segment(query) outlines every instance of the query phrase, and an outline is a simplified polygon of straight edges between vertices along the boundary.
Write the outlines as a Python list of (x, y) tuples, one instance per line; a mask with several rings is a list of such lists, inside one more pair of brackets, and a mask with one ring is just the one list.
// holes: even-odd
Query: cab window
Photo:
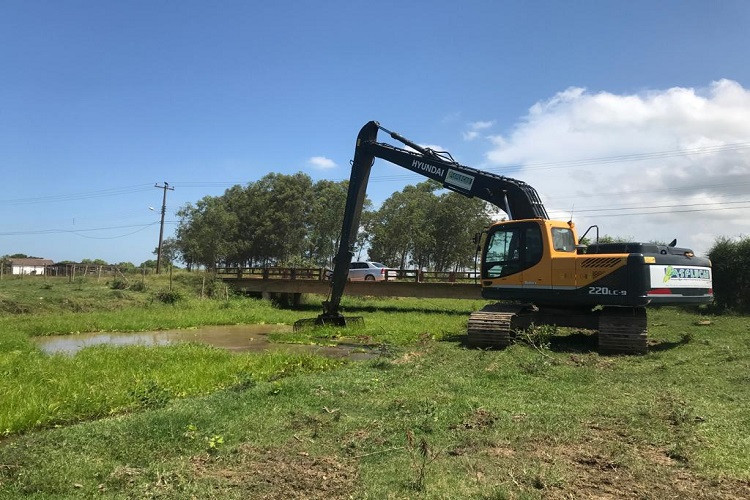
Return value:
[(551, 229), (552, 233), (553, 247), (556, 251), (571, 252), (576, 252), (576, 246), (574, 236), (572, 230), (568, 228), (560, 228), (554, 227)]
[(531, 267), (540, 261), (543, 253), (543, 244), (541, 232), (537, 224), (520, 224), (508, 227), (501, 226), (490, 234), (485, 251), (482, 272), (483, 278), (495, 278), (510, 275)]

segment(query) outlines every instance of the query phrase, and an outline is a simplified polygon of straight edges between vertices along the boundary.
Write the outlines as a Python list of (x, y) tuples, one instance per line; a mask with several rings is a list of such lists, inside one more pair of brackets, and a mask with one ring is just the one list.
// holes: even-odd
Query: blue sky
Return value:
[[(516, 176), (536, 186), (554, 206), (582, 209), (582, 221), (603, 206), (677, 206), (688, 197), (687, 191), (647, 195), (642, 186), (596, 200), (593, 179), (622, 187), (622, 170), (648, 172), (655, 187), (674, 185), (674, 171), (685, 189), (701, 184), (737, 186), (750, 177), (747, 122), (732, 116), (745, 105), (750, 77), (749, 50), (750, 3), (738, 1), (412, 2), (205, 2), (5, 1), (0, 6), (0, 255), (19, 252), (58, 260), (91, 258), (138, 263), (151, 257), (159, 235), (156, 223), (162, 194), (153, 183), (170, 182), (167, 220), (183, 204), (274, 172), (306, 171), (315, 179), (345, 179), (358, 129), (372, 118), (418, 142), (447, 148), (464, 164)], [(671, 241), (672, 236), (703, 248), (717, 235), (748, 234), (728, 209), (672, 215), (668, 221), (642, 214), (591, 223), (609, 225), (605, 233)], [(380, 162), (374, 167), (369, 194), (376, 203), (420, 178)], [(584, 135), (584, 144), (571, 138), (570, 120), (601, 106), (596, 117), (607, 122), (586, 130), (630, 127), (625, 134)], [(560, 162), (662, 152), (670, 166), (618, 161), (590, 171)], [(722, 201), (740, 205), (744, 191), (689, 191), (690, 201), (702, 209)], [(684, 128), (686, 110), (710, 108), (718, 111), (687, 119), (693, 126)], [(721, 148), (710, 153), (682, 154), (703, 147)], [(735, 177), (707, 181), (731, 170)], [(568, 123), (562, 128), (545, 128), (552, 121)], [(635, 99), (640, 114), (630, 115)], [(612, 137), (631, 137), (627, 144)], [(685, 156), (691, 165), (677, 164)]]

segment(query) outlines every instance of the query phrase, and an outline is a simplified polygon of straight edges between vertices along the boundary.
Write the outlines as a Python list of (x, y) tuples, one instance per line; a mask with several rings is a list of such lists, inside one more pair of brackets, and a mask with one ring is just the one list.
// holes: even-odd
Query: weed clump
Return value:
[(142, 408), (160, 408), (166, 405), (171, 398), (171, 393), (156, 382), (152, 380), (149, 380), (144, 382), (140, 382), (137, 386), (130, 391), (130, 397), (136, 401)]
[(163, 290), (159, 291), (155, 294), (155, 298), (161, 302), (167, 304), (174, 304), (178, 302), (184, 298), (181, 293), (175, 290)]
[(110, 287), (111, 289), (116, 290), (124, 290), (128, 288), (128, 284), (127, 281), (122, 279), (116, 278), (111, 282)]
[(520, 339), (536, 350), (540, 352), (548, 351), (550, 347), (552, 337), (557, 334), (557, 327), (552, 325), (532, 325), (520, 334)]

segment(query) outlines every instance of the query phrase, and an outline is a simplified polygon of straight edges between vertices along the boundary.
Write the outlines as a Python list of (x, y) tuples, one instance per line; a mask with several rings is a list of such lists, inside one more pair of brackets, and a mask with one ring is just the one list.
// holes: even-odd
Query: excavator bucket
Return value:
[(354, 316), (328, 315), (322, 314), (315, 318), (308, 318), (297, 320), (292, 327), (295, 332), (319, 326), (335, 326), (339, 327), (362, 326), (364, 325), (364, 319), (360, 316)]

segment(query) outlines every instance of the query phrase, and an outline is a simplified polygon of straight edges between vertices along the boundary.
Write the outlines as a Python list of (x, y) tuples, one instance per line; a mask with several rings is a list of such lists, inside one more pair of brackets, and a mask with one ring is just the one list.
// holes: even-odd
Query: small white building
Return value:
[(46, 267), (53, 264), (53, 260), (33, 258), (16, 258), (14, 259), (10, 259), (11, 271), (12, 275), (44, 275)]

